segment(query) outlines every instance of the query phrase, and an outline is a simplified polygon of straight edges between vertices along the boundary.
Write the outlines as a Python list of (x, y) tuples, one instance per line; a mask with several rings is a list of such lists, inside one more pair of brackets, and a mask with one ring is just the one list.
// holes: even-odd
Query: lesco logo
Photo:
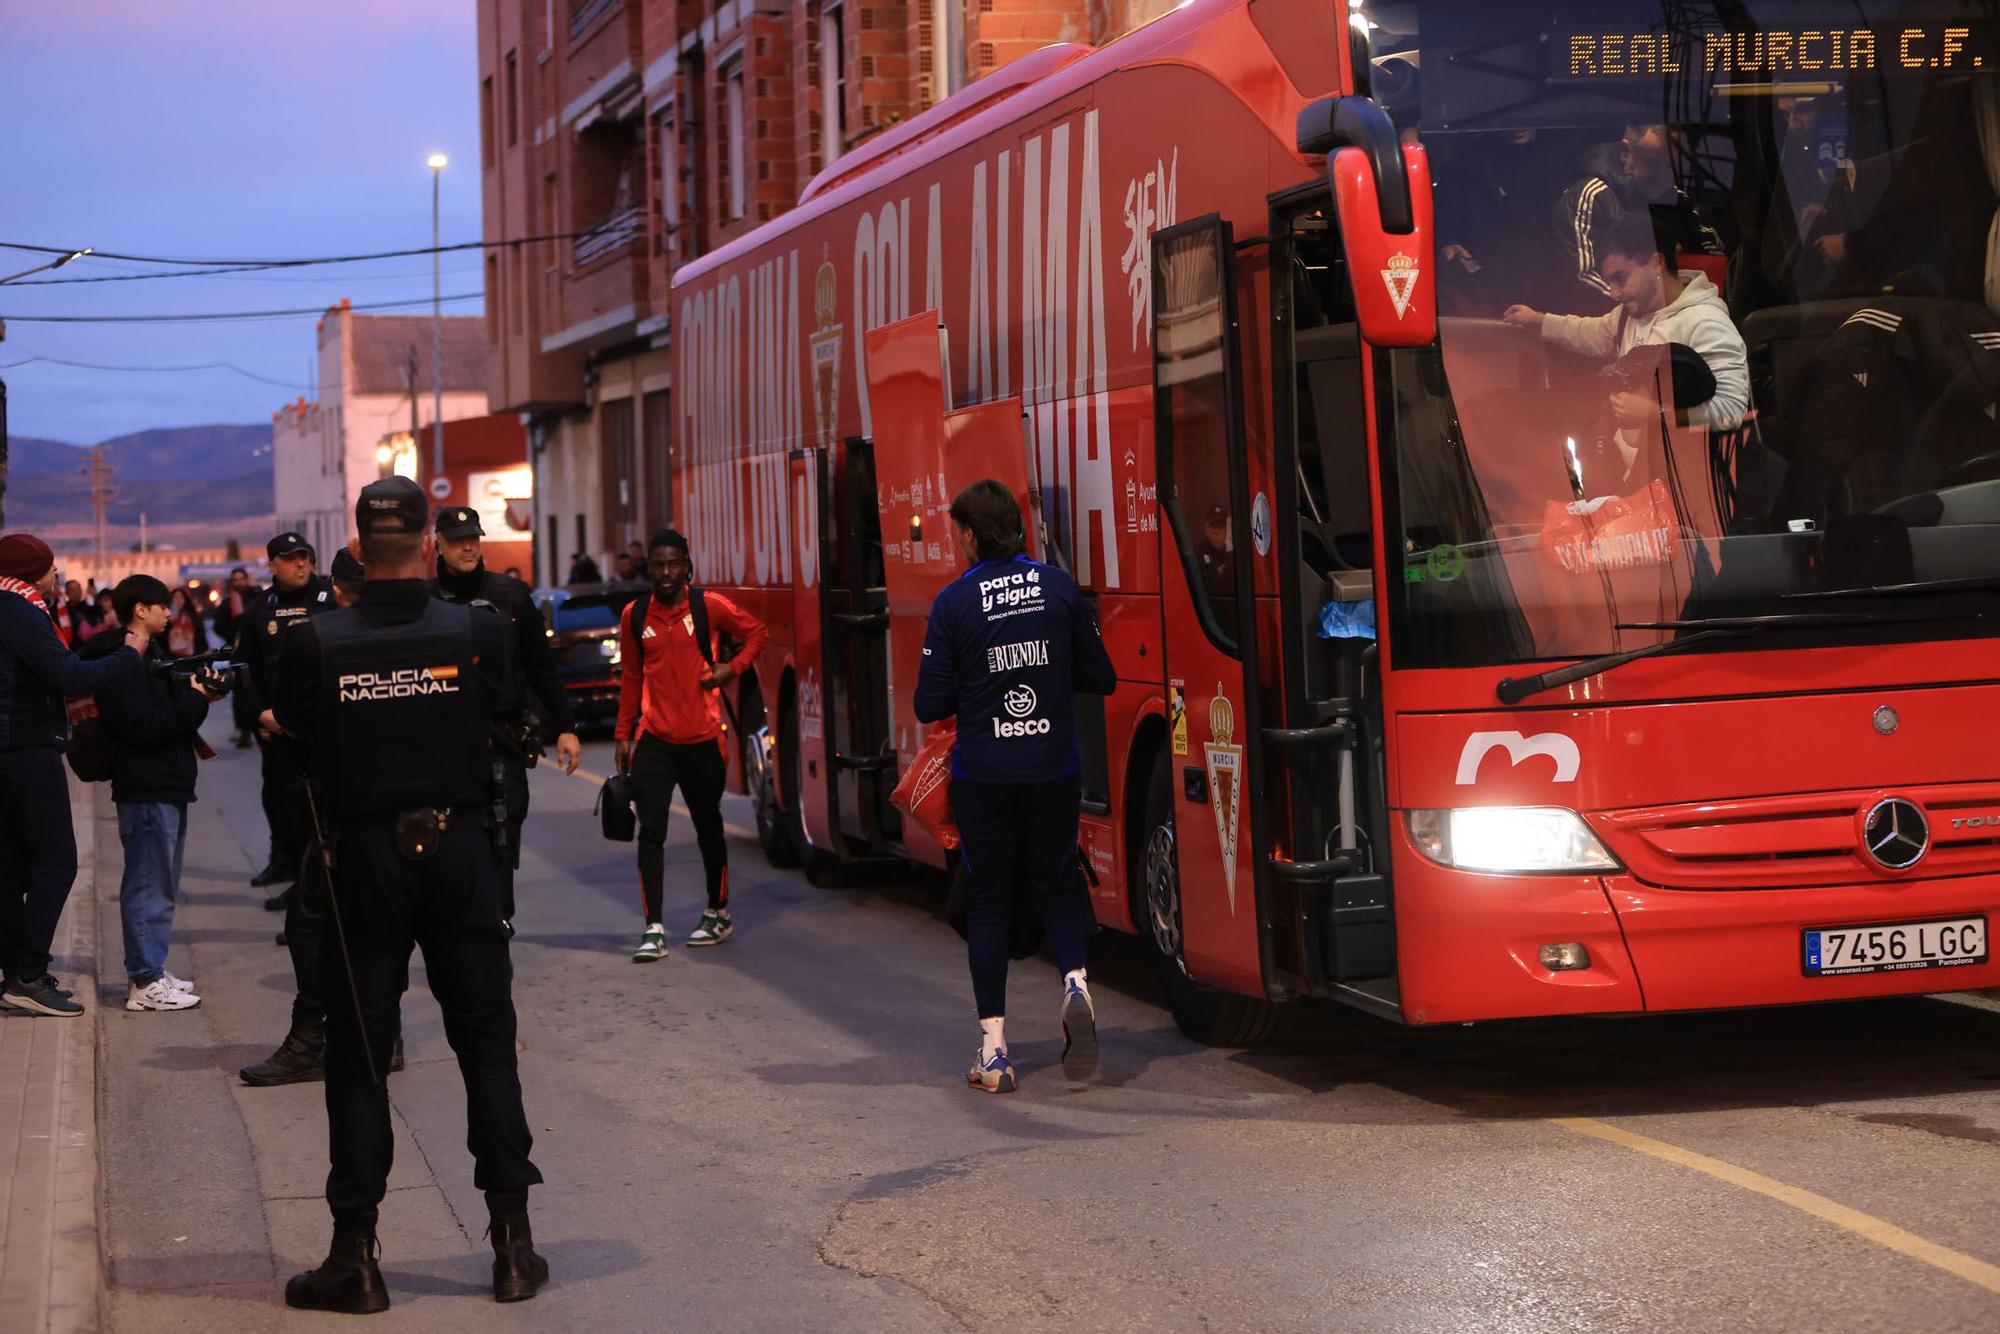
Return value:
[(1905, 870), (1915, 865), (1927, 852), (1930, 841), (1930, 828), (1923, 810), (1907, 798), (1891, 797), (1877, 802), (1863, 817), (1863, 844), (1870, 857), (1883, 868), (1890, 870)]
[(1006, 692), (1003, 698), (1003, 706), (1010, 716), (1017, 719), (1026, 718), (1034, 712), (1037, 704), (1037, 698), (1031, 687), (1022, 685)]

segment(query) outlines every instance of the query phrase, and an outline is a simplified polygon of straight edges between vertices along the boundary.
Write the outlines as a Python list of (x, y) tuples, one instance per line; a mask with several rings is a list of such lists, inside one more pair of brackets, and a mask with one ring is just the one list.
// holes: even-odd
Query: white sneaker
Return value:
[(200, 1004), (200, 997), (189, 990), (177, 990), (165, 975), (142, 988), (135, 984), (130, 987), (125, 1007), (129, 1011), (167, 1011), (194, 1008)]
[(191, 994), (194, 990), (194, 984), (190, 981), (179, 977), (169, 972), (163, 971), (162, 978), (173, 990)]

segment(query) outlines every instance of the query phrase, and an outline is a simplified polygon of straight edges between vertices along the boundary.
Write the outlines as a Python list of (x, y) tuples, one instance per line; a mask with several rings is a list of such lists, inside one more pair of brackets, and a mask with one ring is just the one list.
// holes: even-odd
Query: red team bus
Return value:
[(1080, 713), (1086, 858), (1097, 920), (1151, 942), (1179, 1025), (1201, 1041), (1252, 1041), (1290, 997), (1329, 997), (1414, 1024), (1775, 1004), (1995, 986), (1988, 920), (2000, 901), (2000, 527), (2000, 228), (2000, 15), (1966, 0), (1193, 0), (1106, 47), (1051, 46), (869, 141), (812, 180), (796, 210), (678, 271), (674, 298), (680, 514), (701, 575), (768, 621), (773, 640), (742, 692), (739, 770), (770, 858), (811, 872), (890, 855), (942, 867), (947, 854), (887, 799), (923, 740), (909, 703), (930, 594), (955, 572), (944, 506), (964, 480), (997, 474), (1023, 489), (1040, 558), (1065, 565), (1094, 599), (1121, 684)]

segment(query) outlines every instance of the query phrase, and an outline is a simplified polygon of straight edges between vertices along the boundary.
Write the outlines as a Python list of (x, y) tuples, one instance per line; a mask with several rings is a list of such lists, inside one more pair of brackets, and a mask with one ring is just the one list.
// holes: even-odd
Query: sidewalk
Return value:
[(97, 1218), (98, 1152), (95, 1102), (98, 1002), (94, 982), (97, 935), (95, 824), (91, 789), (71, 781), (71, 800), (79, 853), (79, 873), (55, 940), (54, 971), (92, 1007), (82, 1019), (52, 1019), (0, 1008), (0, 1328), (12, 1334), (82, 1334), (99, 1329), (102, 1276)]

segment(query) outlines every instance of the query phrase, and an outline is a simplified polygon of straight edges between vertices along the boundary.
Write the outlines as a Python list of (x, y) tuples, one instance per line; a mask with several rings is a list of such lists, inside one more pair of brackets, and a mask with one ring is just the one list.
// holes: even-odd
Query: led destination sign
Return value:
[(1992, 43), (1984, 38), (1974, 46), (1972, 28), (1964, 26), (1909, 26), (1898, 29), (1847, 28), (1733, 31), (1572, 33), (1567, 38), (1568, 73), (1571, 78), (1674, 75), (1690, 69), (1727, 77), (1744, 76), (1765, 79), (1872, 71), (1959, 72), (1983, 68)]

